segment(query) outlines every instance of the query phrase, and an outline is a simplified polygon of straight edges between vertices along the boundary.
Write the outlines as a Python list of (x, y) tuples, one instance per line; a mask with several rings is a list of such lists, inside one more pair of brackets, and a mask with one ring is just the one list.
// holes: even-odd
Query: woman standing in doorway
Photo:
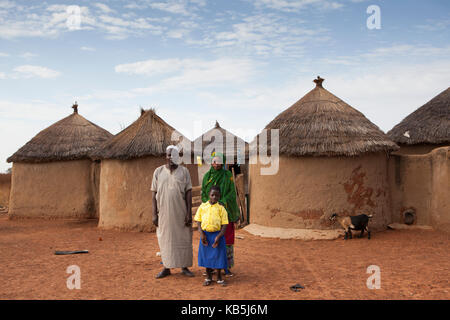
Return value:
[(202, 203), (209, 201), (209, 194), (211, 187), (216, 185), (220, 187), (221, 193), (219, 201), (226, 209), (228, 216), (229, 223), (226, 229), (225, 236), (227, 256), (228, 267), (225, 271), (225, 276), (231, 276), (233, 275), (230, 270), (234, 265), (234, 244), (235, 230), (234, 223), (239, 219), (240, 215), (236, 200), (236, 193), (232, 173), (225, 169), (225, 156), (221, 153), (212, 153), (211, 169), (204, 175), (202, 183)]

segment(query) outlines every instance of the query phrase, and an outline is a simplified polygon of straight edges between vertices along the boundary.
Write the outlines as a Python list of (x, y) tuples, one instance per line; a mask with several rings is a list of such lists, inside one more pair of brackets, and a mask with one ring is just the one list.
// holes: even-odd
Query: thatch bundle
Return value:
[(279, 129), (279, 154), (290, 156), (354, 156), (366, 153), (379, 152), (386, 152), (397, 150), (398, 146), (393, 142), (375, 125), (371, 122), (361, 113), (322, 87), (322, 78), (318, 77), (315, 81), (316, 87), (269, 123), (265, 129)]
[(415, 144), (442, 144), (450, 142), (450, 87), (419, 108), (404, 119), (387, 133), (391, 139), (400, 144), (414, 145)]
[(89, 158), (88, 154), (100, 144), (111, 138), (113, 135), (104, 129), (89, 121), (82, 116), (78, 114), (77, 105), (73, 105), (74, 111), (71, 115), (57, 122), (40, 132), (20, 149), (7, 159), (8, 162), (24, 162), (35, 163), (59, 161), (87, 159)]
[[(206, 132), (196, 139), (194, 140), (192, 148), (195, 156), (202, 156), (205, 149), (209, 146), (214, 146), (215, 151), (222, 150), (223, 153), (230, 162), (232, 158), (236, 162), (239, 157), (247, 159), (248, 157), (248, 143), (233, 134), (220, 126), (217, 120), (214, 127)], [(222, 141), (216, 139), (218, 135), (222, 137)]]
[[(156, 114), (154, 109), (145, 110), (141, 109), (141, 115), (136, 121), (99, 147), (90, 154), (93, 159), (114, 159), (125, 160), (139, 158), (147, 156), (161, 156), (165, 155), (167, 146), (174, 144), (184, 139), (190, 143), (190, 141), (179, 133)], [(171, 140), (173, 132), (180, 138), (176, 141)]]

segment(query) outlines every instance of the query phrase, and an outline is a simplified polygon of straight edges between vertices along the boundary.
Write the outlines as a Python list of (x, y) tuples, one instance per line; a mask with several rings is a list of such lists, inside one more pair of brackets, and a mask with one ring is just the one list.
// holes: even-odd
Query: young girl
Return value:
[(226, 209), (220, 204), (218, 202), (220, 198), (220, 188), (217, 186), (212, 186), (209, 195), (209, 201), (202, 203), (198, 209), (194, 218), (194, 220), (198, 222), (198, 229), (200, 233), (200, 238), (198, 254), (198, 265), (206, 268), (207, 277), (205, 280), (203, 285), (207, 286), (211, 284), (212, 280), (212, 275), (213, 269), (217, 269), (217, 283), (224, 286), (226, 282), (222, 279), (221, 270), (223, 269), (227, 269), (227, 260), (226, 245), (224, 236), (228, 222), (228, 215)]

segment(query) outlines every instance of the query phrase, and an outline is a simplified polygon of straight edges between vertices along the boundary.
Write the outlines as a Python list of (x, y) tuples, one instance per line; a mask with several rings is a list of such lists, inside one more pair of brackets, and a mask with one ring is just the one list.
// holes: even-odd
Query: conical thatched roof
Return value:
[(408, 116), (387, 133), (389, 137), (397, 143), (410, 145), (415, 144), (441, 144), (450, 142), (450, 87), (449, 87), (431, 100)]
[[(172, 141), (172, 133), (176, 130), (168, 124), (155, 113), (154, 109), (145, 110), (141, 109), (141, 116), (129, 126), (99, 147), (90, 154), (93, 159), (117, 159), (124, 160), (149, 156), (164, 156), (168, 145), (175, 145), (180, 141)], [(186, 138), (178, 133), (180, 137)], [(190, 140), (186, 140), (190, 144)]]
[(375, 125), (371, 122), (361, 113), (322, 87), (323, 78), (318, 77), (315, 81), (316, 87), (286, 110), (280, 114), (266, 126), (266, 129), (279, 129), (279, 152), (284, 155), (291, 156), (353, 156), (373, 152), (386, 152), (397, 150), (398, 146), (392, 141)]
[(88, 153), (100, 144), (114, 136), (104, 129), (89, 121), (82, 116), (78, 114), (78, 106), (76, 103), (71, 107), (75, 110), (71, 115), (57, 122), (40, 132), (20, 149), (7, 159), (8, 162), (31, 162), (33, 163), (72, 160), (85, 159), (89, 158)]
[[(212, 145), (216, 151), (221, 148), (223, 153), (229, 160), (233, 159), (237, 162), (238, 153), (238, 149), (241, 153), (240, 147), (244, 146), (244, 152), (238, 156), (248, 158), (248, 143), (243, 140), (220, 126), (216, 120), (215, 126), (194, 140), (192, 149), (195, 155), (202, 155), (205, 148)], [(222, 137), (221, 146), (220, 144), (220, 140), (216, 140), (216, 135), (221, 135)], [(230, 147), (232, 144), (233, 148), (227, 148), (227, 143)], [(228, 138), (233, 140), (227, 140), (227, 138)]]

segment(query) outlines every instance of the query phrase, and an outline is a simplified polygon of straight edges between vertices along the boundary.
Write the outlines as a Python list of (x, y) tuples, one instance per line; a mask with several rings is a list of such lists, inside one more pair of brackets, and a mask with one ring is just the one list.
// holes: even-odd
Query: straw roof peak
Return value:
[(77, 109), (78, 105), (75, 103), (72, 107), (74, 108), (74, 112), (68, 116), (51, 125), (51, 126), (41, 131), (22, 147), (6, 160), (9, 162), (25, 162), (34, 163), (60, 161), (85, 159), (89, 159), (89, 153), (99, 145), (114, 136), (106, 130), (89, 121), (79, 114)]
[(74, 113), (77, 113), (78, 115), (78, 105), (76, 101), (75, 102), (72, 106), (73, 110), (74, 108)]
[(286, 110), (281, 113), (267, 125), (265, 129), (279, 129), (279, 153), (290, 156), (354, 156), (366, 153), (397, 150), (398, 146), (385, 135), (376, 125), (371, 122), (361, 113), (331, 93), (322, 86), (324, 79), (319, 76), (313, 81), (316, 85), (312, 90)]
[(399, 123), (390, 130), (387, 134), (391, 139), (400, 144), (412, 145), (417, 144), (441, 144), (450, 143), (450, 86), (425, 104), (406, 117)]
[[(248, 157), (248, 143), (241, 138), (221, 127), (217, 120), (216, 121), (214, 127), (204, 133), (200, 136), (194, 140), (192, 149), (195, 154), (202, 154), (206, 147), (211, 144), (218, 148), (221, 148), (222, 152), (228, 157), (237, 157), (238, 153), (240, 152), (239, 148), (244, 145), (245, 151), (245, 156)], [(220, 134), (222, 139), (216, 141), (216, 134)], [(233, 150), (227, 149), (227, 144), (230, 148), (232, 143), (233, 147)], [(232, 138), (232, 142), (227, 140), (227, 138)]]
[[(177, 144), (178, 141), (172, 141), (172, 135), (176, 130), (157, 115), (153, 107), (147, 110), (141, 109), (141, 114), (137, 120), (106, 142), (100, 146), (90, 154), (93, 159), (116, 159), (125, 160), (139, 158), (147, 156), (161, 156), (165, 155), (166, 147), (172, 144)], [(188, 139), (178, 132), (180, 139)]]
[(322, 84), (325, 79), (324, 79), (319, 76), (317, 76), (317, 78), (312, 81), (315, 83), (316, 83), (316, 87), (322, 87)]

